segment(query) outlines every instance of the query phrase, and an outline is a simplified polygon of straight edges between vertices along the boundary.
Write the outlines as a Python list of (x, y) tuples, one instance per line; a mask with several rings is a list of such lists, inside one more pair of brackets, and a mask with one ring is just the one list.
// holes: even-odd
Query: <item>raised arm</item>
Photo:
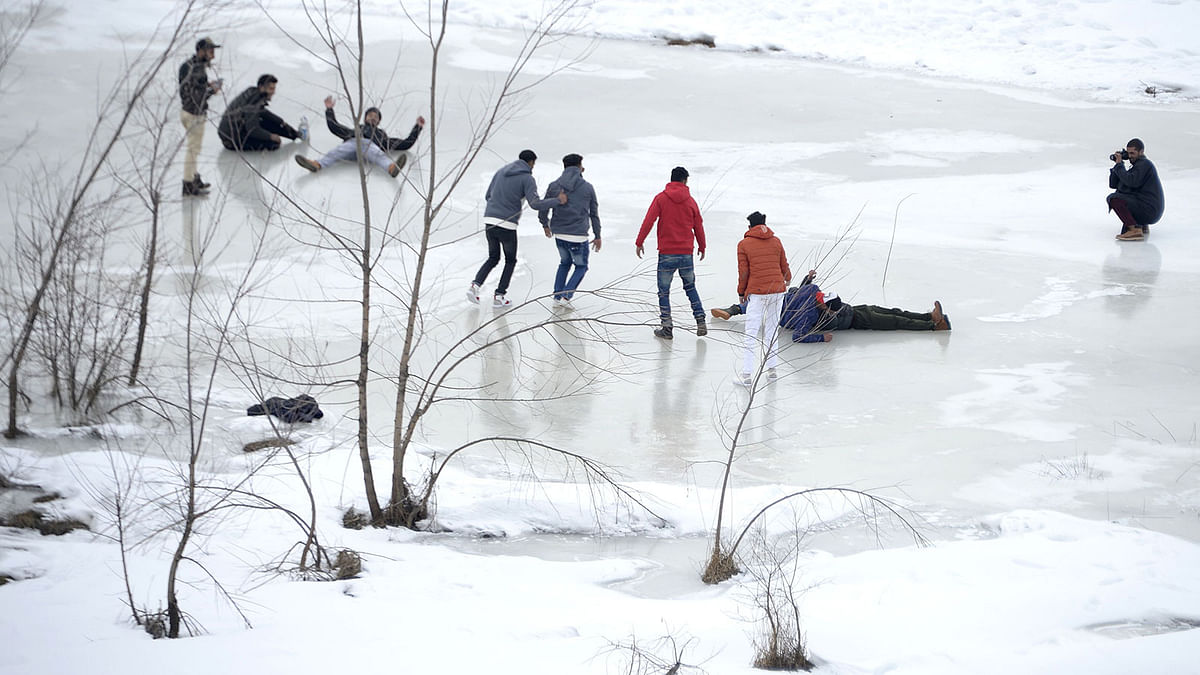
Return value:
[(387, 150), (392, 151), (397, 151), (406, 150), (414, 144), (418, 138), (425, 124), (425, 120), (422, 116), (418, 116), (416, 122), (412, 128), (408, 137), (403, 139), (389, 138)]

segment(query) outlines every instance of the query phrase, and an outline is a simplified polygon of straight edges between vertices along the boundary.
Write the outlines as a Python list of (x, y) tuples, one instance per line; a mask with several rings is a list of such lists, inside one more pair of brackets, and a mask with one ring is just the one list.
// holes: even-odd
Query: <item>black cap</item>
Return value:
[(533, 162), (537, 160), (537, 155), (531, 150), (527, 149), (520, 152), (519, 156), (519, 160), (527, 162)]
[(685, 181), (689, 177), (689, 173), (685, 167), (674, 167), (671, 172), (671, 182), (680, 182)]
[(207, 37), (206, 37), (199, 40), (196, 44), (196, 50), (198, 51), (203, 49), (218, 48), (222, 45), (217, 44)]
[(757, 211), (755, 211), (747, 217), (751, 227), (752, 226), (761, 225), (765, 224), (766, 220), (766, 215)]

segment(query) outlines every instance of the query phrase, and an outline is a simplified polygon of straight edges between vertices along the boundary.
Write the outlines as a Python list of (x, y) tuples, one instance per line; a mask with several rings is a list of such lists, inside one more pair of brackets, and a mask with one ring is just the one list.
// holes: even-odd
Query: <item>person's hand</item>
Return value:
[(643, 246), (637, 244), (636, 249), (636, 254), (639, 259), (641, 259), (643, 255), (644, 251), (644, 250)]
[(811, 279), (815, 279), (816, 274), (815, 269), (810, 269), (808, 273), (808, 275)]
[(543, 227), (544, 233), (547, 238), (551, 238), (553, 236), (550, 228), (549, 225), (543, 225)]
[(567, 204), (568, 200), (567, 195), (565, 191), (560, 191), (558, 195), (558, 202), (561, 206)]
[(217, 80), (217, 81), (209, 83), (209, 87), (213, 94), (219, 93), (222, 88), (222, 84), (223, 84), (221, 80)]
[(592, 242), (592, 246), (593, 252), (599, 252), (601, 249), (601, 237), (596, 237)]
[(749, 300), (749, 296), (747, 295), (740, 295), (739, 298), (739, 302), (742, 304), (746, 304)]
[(335, 101), (334, 97), (331, 95), (324, 98), (324, 104), (327, 109), (331, 109), (334, 107)]
[(270, 134), (270, 138), (273, 142), (277, 143), (281, 143), (281, 138), (279, 135), (275, 134), (271, 133), (273, 134)]
[(421, 128), (424, 128), (426, 121), (424, 117), (422, 116), (418, 116), (416, 120), (416, 125)]
[(828, 342), (832, 341), (833, 337), (833, 333), (829, 332), (827, 332), (822, 335), (823, 341), (824, 342)]
[(1113, 153), (1114, 159), (1114, 164), (1123, 164), (1125, 160), (1122, 157), (1122, 152), (1124, 152), (1124, 149), (1120, 149)]
[(701, 250), (703, 251), (699, 251), (699, 258), (702, 262), (705, 258), (705, 251)]

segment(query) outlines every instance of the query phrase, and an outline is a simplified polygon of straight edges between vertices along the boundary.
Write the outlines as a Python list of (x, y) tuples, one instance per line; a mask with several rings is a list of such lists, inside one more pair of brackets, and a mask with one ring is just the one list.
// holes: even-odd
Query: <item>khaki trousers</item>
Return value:
[(196, 175), (197, 159), (201, 149), (206, 121), (206, 117), (202, 115), (194, 115), (181, 109), (180, 118), (186, 132), (184, 163), (184, 182), (194, 181)]

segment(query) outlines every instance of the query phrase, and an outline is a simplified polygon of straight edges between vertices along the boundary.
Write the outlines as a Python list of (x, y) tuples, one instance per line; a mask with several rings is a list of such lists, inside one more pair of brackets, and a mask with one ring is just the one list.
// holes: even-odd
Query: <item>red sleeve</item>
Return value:
[(659, 201), (662, 196), (660, 192), (652, 201), (641, 226), (636, 240), (634, 245), (642, 247), (651, 229), (659, 218), (661, 209), (659, 205)]
[(786, 252), (781, 242), (779, 242), (779, 253), (780, 263), (785, 285), (790, 284), (791, 278), (790, 266), (789, 265), (786, 256)]
[(698, 207), (693, 200), (693, 206), (695, 210), (694, 214), (695, 220), (694, 231), (699, 252), (703, 254), (706, 250), (706, 240), (701, 213)]

